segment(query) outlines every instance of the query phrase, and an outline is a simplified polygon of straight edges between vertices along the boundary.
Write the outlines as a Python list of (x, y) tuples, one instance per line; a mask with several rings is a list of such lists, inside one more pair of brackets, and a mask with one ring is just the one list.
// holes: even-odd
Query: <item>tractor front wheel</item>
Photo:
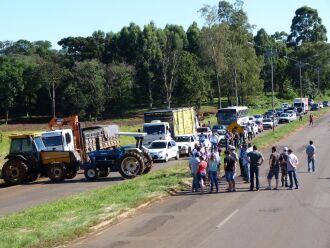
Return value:
[(143, 158), (140, 154), (133, 152), (128, 152), (122, 157), (119, 163), (119, 172), (123, 178), (130, 179), (140, 175), (144, 168), (144, 163)]
[(62, 163), (52, 163), (54, 164), (50, 164), (48, 170), (48, 176), (52, 182), (60, 182), (64, 181), (67, 175), (67, 173), (66, 166)]
[(84, 170), (84, 173), (85, 177), (88, 181), (92, 181), (97, 180), (99, 176), (99, 172), (97, 168), (88, 168)]
[(72, 178), (76, 177), (77, 173), (77, 170), (71, 169), (67, 171), (66, 175), (66, 179), (74, 179)]
[(27, 177), (28, 169), (27, 165), (22, 161), (17, 159), (9, 159), (4, 165), (2, 169), (3, 178), (6, 184), (9, 185), (15, 185), (20, 184), (26, 181)]

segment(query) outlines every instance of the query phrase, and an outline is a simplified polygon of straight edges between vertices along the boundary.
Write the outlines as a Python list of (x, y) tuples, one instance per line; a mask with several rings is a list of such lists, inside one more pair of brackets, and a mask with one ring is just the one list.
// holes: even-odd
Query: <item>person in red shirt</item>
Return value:
[(205, 187), (204, 182), (206, 179), (206, 174), (207, 164), (205, 156), (201, 156), (200, 159), (199, 167), (198, 169), (198, 173), (199, 181), (201, 189), (201, 192), (204, 193), (204, 191)]

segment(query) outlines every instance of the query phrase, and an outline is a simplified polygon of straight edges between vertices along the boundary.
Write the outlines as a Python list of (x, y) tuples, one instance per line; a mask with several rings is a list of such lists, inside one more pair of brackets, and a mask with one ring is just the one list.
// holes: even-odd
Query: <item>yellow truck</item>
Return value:
[(165, 109), (149, 111), (144, 113), (144, 119), (143, 132), (147, 133), (147, 135), (144, 139), (144, 144), (150, 144), (152, 141), (157, 140), (172, 139), (177, 136), (181, 135), (190, 134), (195, 134), (198, 126), (198, 120), (195, 111), (193, 107), (184, 107), (186, 108)]

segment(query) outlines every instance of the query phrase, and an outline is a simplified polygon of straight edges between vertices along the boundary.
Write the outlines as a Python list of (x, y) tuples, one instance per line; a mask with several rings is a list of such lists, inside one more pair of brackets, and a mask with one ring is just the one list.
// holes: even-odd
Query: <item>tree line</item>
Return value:
[(78, 114), (84, 118), (105, 118), (115, 114), (121, 114), (136, 108), (145, 108), (183, 106), (199, 106), (204, 101), (213, 101), (218, 98), (218, 106), (222, 107), (220, 99), (226, 98), (229, 104), (252, 104), (256, 96), (265, 94), (271, 90), (271, 64), (273, 68), (274, 89), (280, 97), (291, 98), (299, 95), (301, 77), (303, 81), (303, 95), (313, 97), (329, 89), (330, 69), (330, 47), (326, 37), (326, 30), (316, 10), (305, 6), (297, 9), (292, 20), (291, 33), (281, 31), (271, 35), (261, 28), (253, 37), (254, 26), (248, 22), (248, 17), (243, 8), (243, 1), (238, 0), (233, 4), (221, 0), (217, 6), (204, 5), (199, 11), (206, 23), (201, 29), (194, 21), (186, 31), (179, 25), (167, 25), (162, 29), (151, 22), (142, 28), (133, 23), (116, 33), (110, 32), (96, 31), (89, 37), (68, 37), (61, 39), (58, 43), (63, 49), (53, 50), (49, 41), (40, 41), (32, 42), (25, 40), (0, 42), (0, 115), (8, 119), (9, 115), (63, 115)]

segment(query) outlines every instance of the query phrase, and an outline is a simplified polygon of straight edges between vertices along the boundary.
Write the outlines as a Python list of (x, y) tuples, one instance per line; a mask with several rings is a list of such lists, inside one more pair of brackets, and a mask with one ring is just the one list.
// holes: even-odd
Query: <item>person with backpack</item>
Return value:
[(270, 190), (271, 188), (271, 181), (274, 176), (276, 181), (276, 186), (272, 189), (276, 190), (278, 189), (279, 179), (278, 181), (279, 177), (280, 163), (279, 165), (280, 158), (280, 154), (276, 152), (276, 148), (274, 145), (272, 148), (272, 152), (269, 159), (269, 165), (270, 167), (269, 172), (267, 176), (268, 182), (268, 186), (266, 189), (266, 190)]
[(257, 146), (255, 144), (253, 147), (253, 151), (248, 153), (247, 156), (248, 158), (249, 156), (250, 164), (250, 191), (253, 191), (254, 187), (254, 175), (256, 178), (256, 190), (258, 191), (260, 186), (259, 179), (259, 168), (262, 164), (264, 162), (264, 158), (262, 154), (257, 150)]
[[(316, 169), (315, 166), (315, 157), (316, 147), (314, 145), (312, 139), (311, 141), (310, 139), (309, 144), (306, 148), (307, 159), (308, 165), (308, 172), (311, 172), (311, 169), (314, 173)], [(311, 165), (312, 163), (312, 167)]]

